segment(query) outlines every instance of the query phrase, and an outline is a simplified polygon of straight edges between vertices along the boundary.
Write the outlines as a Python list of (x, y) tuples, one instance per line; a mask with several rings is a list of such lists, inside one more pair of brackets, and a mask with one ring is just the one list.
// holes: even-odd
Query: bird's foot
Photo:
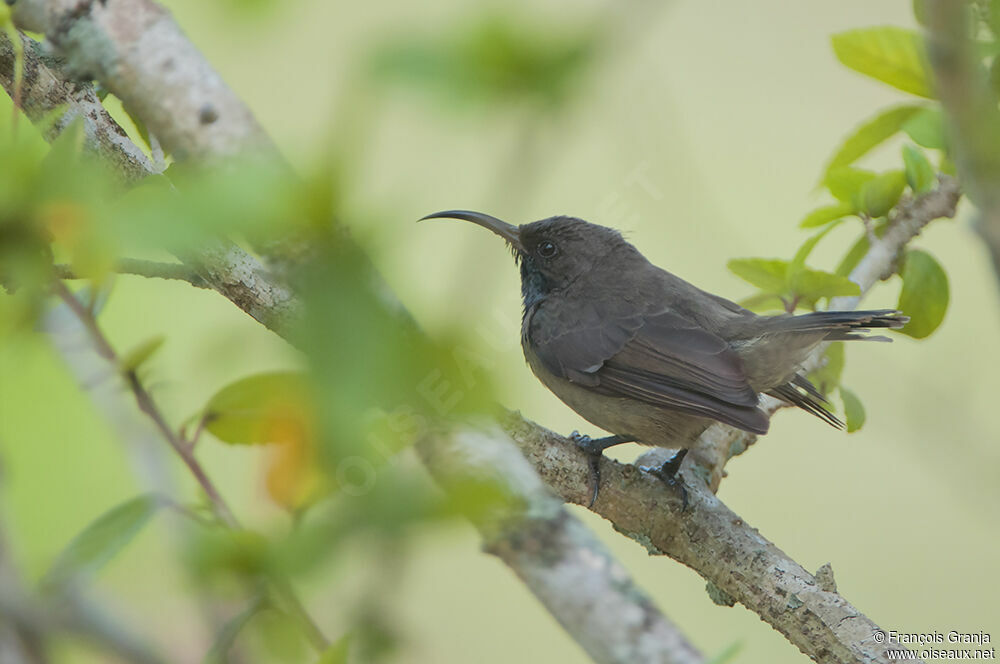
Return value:
[(682, 512), (687, 510), (688, 504), (688, 493), (686, 488), (683, 483), (683, 476), (678, 472), (682, 462), (688, 451), (685, 447), (679, 450), (669, 459), (659, 466), (654, 468), (642, 467), (640, 469), (654, 475), (670, 487), (680, 491), (682, 503)]
[(625, 436), (611, 436), (594, 439), (587, 435), (581, 434), (577, 431), (573, 431), (569, 437), (588, 457), (593, 485), (592, 497), (587, 507), (591, 508), (595, 503), (599, 494), (600, 484), (600, 461), (604, 450), (615, 445), (628, 442), (633, 442), (633, 439)]

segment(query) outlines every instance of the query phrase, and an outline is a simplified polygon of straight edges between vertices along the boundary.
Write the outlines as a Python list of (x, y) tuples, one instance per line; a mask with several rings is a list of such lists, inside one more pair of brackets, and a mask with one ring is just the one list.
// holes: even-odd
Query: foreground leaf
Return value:
[(295, 372), (274, 372), (254, 375), (237, 381), (223, 388), (212, 397), (204, 409), (205, 428), (221, 441), (233, 444), (259, 444), (272, 442), (276, 431), (288, 431), (295, 427), (288, 423), (293, 420), (295, 425), (305, 429), (309, 413), (309, 392), (303, 375)]
[(825, 396), (831, 394), (840, 384), (842, 374), (845, 364), (844, 342), (834, 342), (829, 345), (824, 353), (825, 363), (822, 367), (812, 372), (808, 377)]
[(158, 335), (141, 343), (121, 358), (119, 367), (122, 372), (134, 371), (144, 363), (162, 346), (165, 341), (165, 335)]
[(906, 253), (902, 274), (903, 284), (898, 303), (897, 308), (910, 317), (910, 321), (899, 331), (912, 337), (920, 339), (928, 336), (936, 330), (943, 320), (949, 303), (949, 285), (947, 276), (943, 268), (929, 253), (919, 250), (913, 250)]
[(813, 303), (822, 298), (829, 298), (843, 296), (854, 296), (860, 294), (860, 287), (845, 277), (824, 271), (808, 268), (804, 268), (797, 276), (795, 282), (791, 285), (793, 294), (807, 303)]
[(842, 202), (835, 204), (821, 207), (814, 210), (807, 214), (799, 223), (799, 228), (812, 228), (826, 225), (831, 222), (839, 220), (854, 213), (854, 207), (848, 203)]
[(228, 652), (244, 627), (266, 604), (261, 596), (256, 596), (242, 611), (226, 622), (218, 633), (211, 648), (203, 660), (203, 664), (226, 664), (229, 660)]
[(861, 429), (865, 422), (866, 418), (866, 413), (862, 403), (855, 393), (841, 385), (839, 392), (844, 405), (847, 432), (852, 433)]
[(884, 217), (898, 203), (906, 184), (906, 179), (903, 172), (898, 170), (881, 174), (863, 184), (858, 193), (859, 207), (872, 218)]
[(946, 146), (943, 113), (939, 108), (925, 108), (908, 119), (903, 126), (903, 130), (916, 144), (929, 149), (944, 150)]
[(347, 664), (351, 643), (353, 639), (353, 633), (349, 632), (325, 649), (315, 664)]
[(832, 36), (832, 45), (837, 58), (847, 67), (906, 92), (926, 98), (934, 98), (927, 66), (924, 59), (922, 39), (915, 31), (889, 26), (852, 30)]
[(867, 170), (845, 167), (829, 171), (824, 179), (823, 184), (830, 192), (836, 198), (840, 201), (851, 205), (853, 209), (857, 209), (855, 201), (862, 186), (867, 182), (877, 177), (876, 173)]
[(894, 135), (902, 129), (904, 123), (925, 107), (915, 105), (906, 105), (892, 108), (882, 112), (855, 129), (844, 141), (838, 150), (831, 159), (825, 170), (824, 177), (831, 171), (850, 165), (874, 148)]
[(132, 499), (115, 507), (98, 518), (77, 535), (60, 554), (45, 578), (45, 585), (58, 586), (73, 577), (92, 576), (129, 544), (155, 513), (162, 503), (154, 495), (144, 495)]
[(937, 181), (935, 170), (921, 150), (911, 145), (906, 145), (902, 148), (907, 182), (913, 192), (917, 194), (926, 193), (933, 189)]
[(781, 293), (785, 290), (788, 262), (779, 259), (746, 258), (748, 259), (732, 259), (726, 264), (729, 270), (752, 285), (767, 293)]

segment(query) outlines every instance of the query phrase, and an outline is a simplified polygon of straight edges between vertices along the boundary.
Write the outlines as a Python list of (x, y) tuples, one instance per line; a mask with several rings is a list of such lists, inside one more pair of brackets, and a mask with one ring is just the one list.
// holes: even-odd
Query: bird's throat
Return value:
[(524, 311), (527, 312), (547, 297), (551, 289), (551, 285), (542, 273), (531, 266), (528, 261), (521, 261), (520, 265), (521, 279), (521, 286)]

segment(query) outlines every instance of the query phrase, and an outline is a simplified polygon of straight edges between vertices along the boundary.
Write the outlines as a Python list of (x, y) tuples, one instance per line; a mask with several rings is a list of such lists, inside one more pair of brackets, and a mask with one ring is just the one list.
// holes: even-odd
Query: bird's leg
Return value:
[(616, 435), (594, 439), (589, 436), (581, 434), (575, 430), (569, 437), (584, 453), (588, 455), (594, 488), (588, 509), (594, 505), (598, 496), (600, 485), (600, 470), (599, 463), (604, 450), (616, 445), (635, 441), (634, 437)]
[(688, 448), (682, 448), (660, 466), (656, 468), (640, 468), (658, 477), (669, 486), (679, 488), (682, 500), (682, 511), (685, 511), (688, 505), (688, 494), (686, 489), (683, 484), (683, 479), (678, 472), (682, 462), (688, 452)]

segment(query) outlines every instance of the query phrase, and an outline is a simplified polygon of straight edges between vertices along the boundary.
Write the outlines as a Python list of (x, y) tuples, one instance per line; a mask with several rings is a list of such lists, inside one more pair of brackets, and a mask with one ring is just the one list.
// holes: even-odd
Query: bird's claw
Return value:
[(667, 485), (672, 488), (678, 489), (681, 495), (682, 507), (682, 512), (686, 511), (689, 504), (688, 497), (688, 492), (683, 482), (683, 476), (679, 473), (679, 469), (682, 462), (687, 453), (688, 449), (681, 449), (669, 459), (661, 465), (657, 467), (640, 467), (640, 469), (657, 477)]
[(599, 494), (600, 484), (600, 461), (604, 447), (599, 445), (595, 445), (595, 440), (587, 435), (581, 434), (577, 431), (573, 431), (569, 437), (588, 457), (589, 464), (593, 486), (592, 496), (587, 506), (588, 510), (595, 504)]

